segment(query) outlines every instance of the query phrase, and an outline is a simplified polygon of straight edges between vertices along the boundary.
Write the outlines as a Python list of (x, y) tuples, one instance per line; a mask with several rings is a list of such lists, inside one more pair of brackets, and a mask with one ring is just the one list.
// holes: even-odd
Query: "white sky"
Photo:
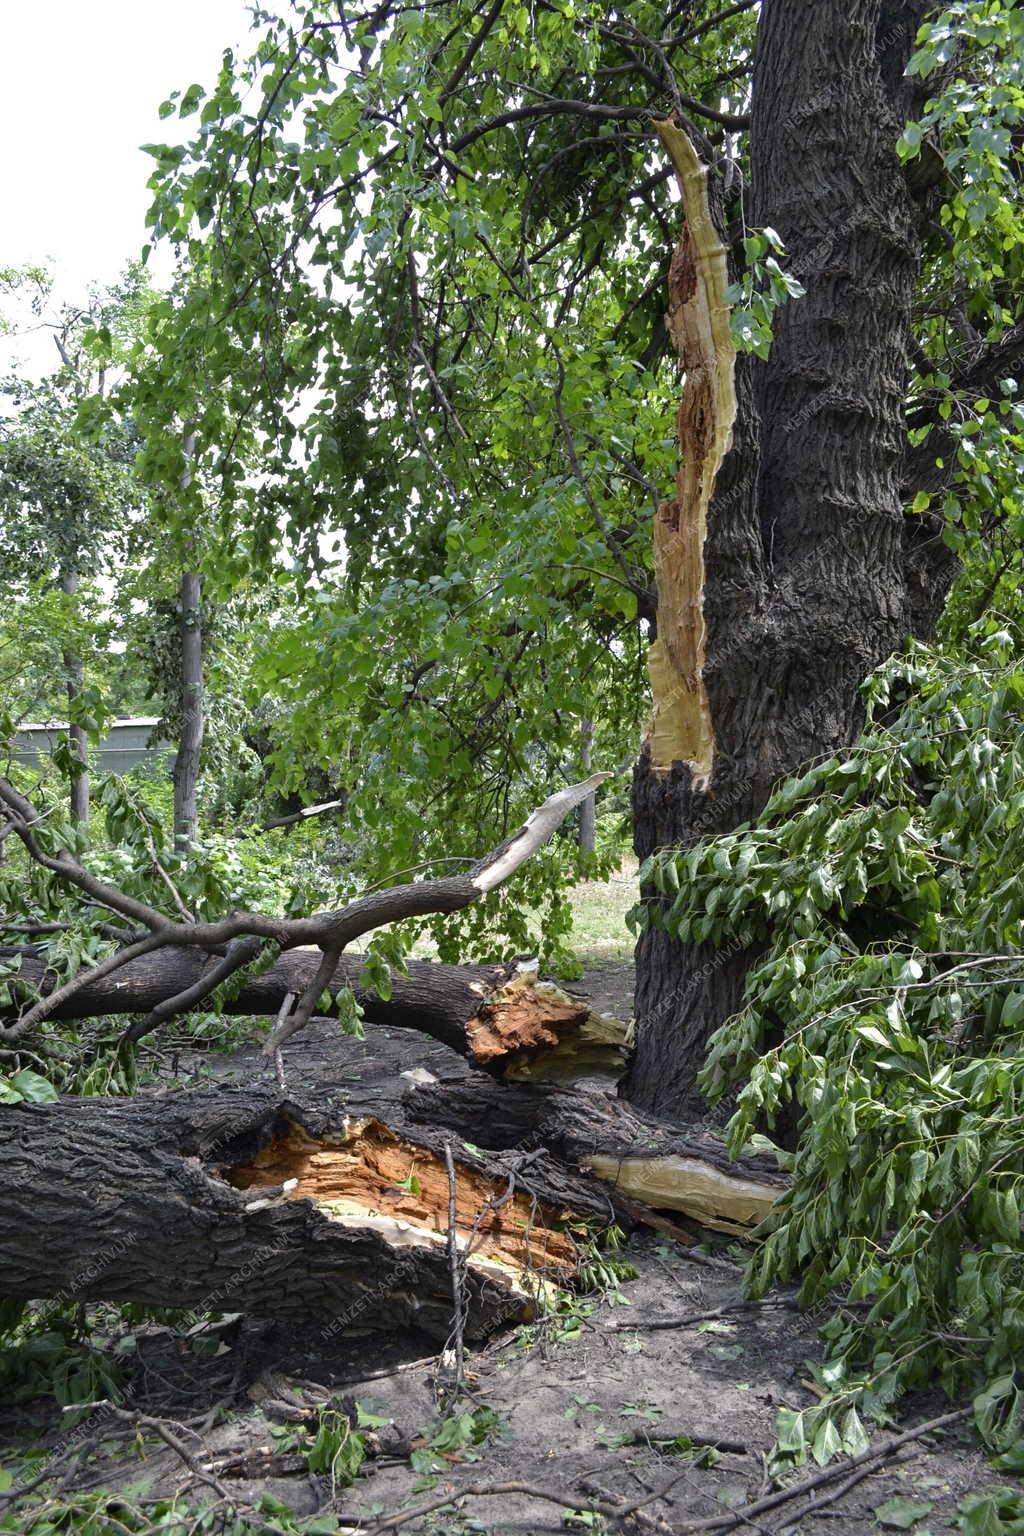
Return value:
[[(49, 265), (56, 275), (56, 300), (76, 301), (91, 283), (109, 284), (146, 241), (145, 215), (150, 199), (146, 183), (152, 163), (138, 145), (175, 137), (175, 118), (160, 123), (157, 107), (175, 89), (183, 90), (194, 81), (212, 87), (224, 48), (244, 43), (248, 29), (246, 0), (50, 0), (38, 8), (21, 0), (0, 1), (0, 267), (33, 262)], [(0, 372), (15, 356), (50, 369), (50, 338), (0, 339)], [(167, 275), (163, 262), (154, 263), (154, 280)]]

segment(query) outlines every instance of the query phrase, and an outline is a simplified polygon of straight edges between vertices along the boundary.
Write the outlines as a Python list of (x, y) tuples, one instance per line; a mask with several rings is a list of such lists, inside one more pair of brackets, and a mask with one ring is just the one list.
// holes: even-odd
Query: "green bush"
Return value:
[(727, 1137), (735, 1155), (789, 1104), (798, 1105), (799, 1141), (794, 1154), (779, 1153), (793, 1183), (764, 1226), (748, 1275), (754, 1293), (798, 1275), (804, 1303), (840, 1302), (826, 1329), (825, 1402), (787, 1430), (791, 1450), (831, 1454), (837, 1416), (855, 1407), (881, 1418), (906, 1390), (939, 1384), (951, 1395), (973, 1392), (978, 1426), (989, 1447), (1002, 1452), (1021, 1438), (1023, 1405), (1016, 1363), (1024, 1345), (1024, 1260), (1020, 1215), (1024, 1194), (1024, 671), (1014, 660), (1012, 636), (1000, 630), (983, 638), (973, 662), (916, 646), (886, 666), (869, 682), (866, 732), (849, 755), (821, 762), (777, 791), (756, 824), (692, 848), (656, 855), (640, 872), (663, 896), (637, 911), (636, 925), (659, 924), (677, 937), (754, 947), (761, 956), (748, 976), (745, 1007), (715, 1033), (701, 1083), (710, 1100), (738, 1094)]

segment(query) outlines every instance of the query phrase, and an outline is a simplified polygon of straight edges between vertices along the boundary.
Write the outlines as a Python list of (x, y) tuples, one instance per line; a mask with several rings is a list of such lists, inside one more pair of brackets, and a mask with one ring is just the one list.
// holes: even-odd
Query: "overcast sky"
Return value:
[[(42, 262), (54, 269), (60, 299), (76, 300), (91, 282), (110, 283), (145, 243), (146, 181), (152, 163), (138, 146), (168, 137), (168, 124), (160, 124), (157, 107), (173, 89), (183, 89), (194, 81), (212, 86), (224, 48), (244, 41), (249, 26), (245, 0), (49, 0), (39, 7), (16, 0), (0, 1), (0, 266)], [(26, 339), (1, 344), (0, 370), (13, 353), (35, 360), (33, 343)]]

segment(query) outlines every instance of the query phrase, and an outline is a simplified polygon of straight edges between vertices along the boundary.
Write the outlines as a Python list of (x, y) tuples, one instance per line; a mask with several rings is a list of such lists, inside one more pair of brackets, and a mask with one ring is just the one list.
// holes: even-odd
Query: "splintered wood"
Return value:
[(681, 1212), (708, 1228), (745, 1237), (768, 1215), (783, 1189), (731, 1170), (721, 1170), (700, 1159), (677, 1154), (615, 1157), (596, 1154), (584, 1159), (583, 1167), (624, 1195), (648, 1207)]
[[(448, 1235), (449, 1183), (444, 1159), (399, 1137), (381, 1122), (369, 1120), (353, 1125), (342, 1139), (328, 1141), (314, 1140), (297, 1124), (265, 1146), (247, 1165), (223, 1170), (224, 1178), (238, 1189), (274, 1188), (295, 1179), (287, 1199), (316, 1201), (329, 1217), (354, 1225), (368, 1224), (385, 1227), (397, 1245), (445, 1245)], [(518, 1273), (565, 1279), (574, 1271), (578, 1257), (575, 1243), (568, 1232), (554, 1229), (566, 1215), (517, 1192), (506, 1198), (506, 1185), (460, 1165), (456, 1177), (456, 1232), (459, 1245), (471, 1264), (495, 1264)]]
[(708, 513), (718, 471), (730, 447), (736, 411), (735, 354), (729, 323), (727, 252), (711, 213), (707, 188), (707, 171), (686, 134), (669, 121), (655, 125), (676, 171), (682, 199), (684, 227), (670, 264), (668, 327), (685, 378), (677, 420), (681, 455), (675, 498), (659, 506), (653, 530), (659, 634), (647, 654), (654, 706), (644, 739), (654, 772), (665, 775), (676, 761), (690, 764), (696, 787), (705, 788), (713, 767), (715, 746), (710, 706), (702, 675), (705, 658), (704, 551)]
[(538, 981), (534, 968), (524, 967), (508, 983), (488, 997), (465, 1029), (474, 1062), (484, 1068), (499, 1064), (507, 1078), (556, 1078), (601, 1071), (618, 1077), (625, 1068), (629, 1046), (629, 1030), (620, 1020), (594, 1013), (584, 999), (573, 998), (554, 984)]

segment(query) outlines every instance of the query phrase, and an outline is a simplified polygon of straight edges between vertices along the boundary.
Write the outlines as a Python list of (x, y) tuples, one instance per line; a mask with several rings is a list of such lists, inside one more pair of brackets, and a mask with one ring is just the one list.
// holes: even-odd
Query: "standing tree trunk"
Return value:
[(204, 731), (203, 668), (201, 605), (201, 577), (193, 571), (182, 574), (180, 591), (181, 679), (181, 726), (173, 776), (175, 844), (181, 852), (196, 840), (198, 828), (197, 794), (200, 760)]
[[(679, 421), (682, 460), (676, 499), (659, 508), (655, 534), (659, 637), (650, 656), (655, 713), (634, 780), (635, 843), (639, 856), (732, 829), (761, 810), (774, 783), (814, 757), (848, 747), (862, 726), (860, 687), (867, 674), (897, 647), (908, 628), (900, 492), (910, 316), (919, 245), (910, 190), (894, 151), (905, 113), (896, 95), (915, 29), (886, 27), (881, 0), (762, 0), (755, 59), (752, 128), (752, 226), (772, 226), (786, 243), (786, 264), (808, 290), (778, 313), (768, 362), (736, 358), (729, 335), (724, 290), (731, 278), (715, 187), (684, 134), (670, 128), (661, 132), (680, 177), (686, 226), (670, 267), (668, 324), (686, 375)], [(740, 1004), (750, 953), (670, 940), (654, 929), (641, 937), (637, 953), (638, 1048), (626, 1091), (636, 1103), (660, 1113), (691, 1114), (701, 1106), (695, 1083), (709, 1034)]]
[[(62, 653), (69, 712), (69, 738), (72, 755), (80, 761), (82, 769), (72, 777), (70, 791), (70, 808), (72, 821), (85, 826), (89, 819), (90, 791), (88, 767), (87, 739), (85, 730), (73, 720), (74, 705), (81, 693), (84, 680), (84, 662), (76, 651), (66, 650)], [(74, 597), (78, 589), (78, 573), (71, 565), (63, 565), (60, 574), (61, 589), (69, 597)]]
[[(581, 804), (579, 810), (579, 845), (581, 853), (589, 855), (594, 853), (596, 841), (596, 794), (591, 794)], [(593, 753), (593, 723), (589, 720), (582, 720), (580, 728), (581, 743), (580, 750), (580, 763), (584, 778), (591, 772)]]
[[(184, 854), (198, 834), (197, 791), (204, 726), (202, 615), (201, 610), (201, 576), (195, 571), (184, 571), (180, 583), (179, 616), (181, 648), (181, 699), (179, 741), (173, 776), (174, 790), (174, 834), (176, 848)], [(195, 433), (189, 432), (184, 443), (185, 466), (181, 483), (184, 493), (192, 483), (192, 461), (195, 445)]]

